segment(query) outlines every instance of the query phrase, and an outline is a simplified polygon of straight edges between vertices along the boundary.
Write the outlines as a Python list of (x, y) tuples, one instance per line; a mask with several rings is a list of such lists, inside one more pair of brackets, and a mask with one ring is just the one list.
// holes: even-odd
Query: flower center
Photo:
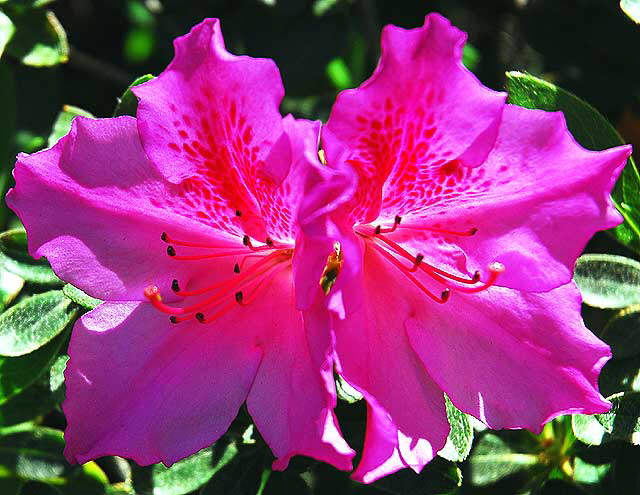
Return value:
[[(233, 277), (204, 287), (195, 287), (184, 290), (178, 280), (174, 279), (171, 284), (171, 290), (177, 295), (190, 300), (190, 304), (178, 306), (168, 305), (163, 302), (159, 288), (154, 285), (145, 288), (144, 295), (155, 308), (168, 315), (172, 324), (194, 319), (201, 323), (207, 323), (215, 320), (238, 306), (246, 306), (256, 299), (277, 273), (291, 265), (293, 250), (292, 246), (276, 244), (268, 237), (263, 244), (257, 244), (246, 234), (242, 239), (242, 245), (236, 249), (212, 244), (179, 240), (163, 232), (160, 238), (167, 243), (167, 255), (177, 261), (194, 261), (225, 257), (242, 257), (233, 264)], [(175, 246), (186, 248), (186, 254), (178, 253)]]
[[(488, 274), (483, 281), (483, 275), (477, 270), (471, 277), (459, 276), (425, 262), (424, 257), (421, 253), (414, 255), (392, 240), (386, 235), (395, 231), (401, 225), (401, 216), (396, 216), (393, 225), (390, 227), (359, 225), (354, 228), (354, 232), (369, 241), (371, 246), (401, 272), (424, 293), (437, 303), (446, 303), (452, 291), (469, 294), (483, 291), (494, 285), (498, 276), (506, 269), (501, 263), (493, 262), (488, 267)], [(419, 229), (441, 234), (466, 237), (476, 235), (478, 228), (472, 228), (466, 231), (453, 231), (439, 228), (421, 227)], [(439, 295), (430, 290), (418, 277), (424, 274), (444, 287)]]

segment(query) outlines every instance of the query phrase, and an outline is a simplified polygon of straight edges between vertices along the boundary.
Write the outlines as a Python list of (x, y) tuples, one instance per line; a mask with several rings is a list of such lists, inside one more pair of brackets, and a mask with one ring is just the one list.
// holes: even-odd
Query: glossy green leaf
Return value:
[(640, 305), (634, 305), (619, 312), (607, 323), (600, 337), (611, 346), (612, 352), (615, 359), (625, 359), (640, 354)]
[(627, 16), (637, 23), (640, 23), (640, 0), (620, 0), (620, 6)]
[(30, 429), (0, 437), (0, 466), (23, 480), (39, 481), (65, 495), (101, 495), (105, 493), (108, 480), (104, 474), (95, 463), (91, 462), (81, 466), (70, 466), (63, 456), (64, 442), (62, 431), (41, 427), (35, 427)]
[(53, 12), (41, 10), (28, 10), (11, 18), (16, 27), (16, 31), (12, 39), (6, 48), (6, 52), (22, 61), (26, 65), (40, 67), (57, 65), (68, 61), (69, 48), (65, 31)]
[(597, 446), (602, 444), (606, 433), (605, 429), (595, 416), (589, 415), (576, 414), (571, 417), (573, 432), (577, 439), (588, 445)]
[(73, 119), (77, 116), (82, 116), (91, 118), (95, 118), (92, 114), (80, 108), (69, 105), (64, 105), (62, 110), (59, 114), (53, 126), (52, 131), (48, 138), (47, 146), (50, 147), (54, 145), (59, 139), (70, 131)]
[(506, 477), (531, 468), (537, 465), (539, 460), (537, 456), (533, 454), (516, 453), (509, 445), (496, 435), (489, 433), (482, 436), (479, 440), (469, 459), (471, 471), (471, 481), (474, 485), (483, 486), (496, 482)]
[(155, 78), (150, 74), (146, 74), (135, 79), (119, 99), (113, 114), (114, 117), (125, 115), (136, 116), (138, 100), (130, 89)]
[(22, 300), (0, 315), (0, 355), (7, 356), (19, 356), (27, 354), (41, 347), (58, 335), (73, 321), (78, 314), (78, 307), (65, 297), (62, 291), (57, 290), (38, 294)]
[(640, 263), (632, 259), (621, 256), (606, 254), (585, 254), (578, 259), (575, 266), (574, 279), (581, 292), (583, 300), (588, 305), (600, 308), (623, 308), (640, 302)]
[[(509, 94), (509, 102), (523, 107), (551, 111), (563, 110), (569, 129), (575, 138), (583, 147), (593, 150), (600, 150), (624, 144), (622, 138), (606, 119), (594, 108), (574, 95), (548, 82), (525, 73), (515, 72), (507, 72), (507, 87)], [(630, 157), (611, 195), (616, 206), (625, 219), (624, 223), (616, 228), (613, 232), (617, 240), (640, 253), (640, 185), (640, 174), (633, 159)]]
[(7, 44), (11, 39), (15, 32), (15, 26), (11, 20), (4, 12), (0, 11), (0, 57), (1, 57)]
[(55, 274), (45, 259), (35, 260), (27, 253), (27, 240), (25, 231), (21, 229), (15, 229), (0, 233), (0, 269), (4, 269), (22, 278), (26, 281), (38, 284), (55, 286), (63, 284)]
[(133, 471), (133, 485), (138, 492), (156, 495), (183, 495), (199, 488), (207, 483), (215, 474), (232, 460), (237, 453), (237, 446), (233, 443), (225, 444), (220, 440), (216, 445), (202, 450), (168, 468), (158, 464), (144, 468), (136, 467)]
[(52, 365), (61, 347), (65, 336), (61, 335), (44, 346), (31, 353), (18, 357), (8, 357), (0, 356), (0, 405), (4, 403), (28, 387)]
[(457, 409), (446, 396), (446, 408), (447, 416), (451, 429), (445, 447), (437, 454), (440, 456), (451, 461), (458, 462), (464, 461), (470, 453), (473, 440), (473, 429), (470, 421), (468, 415)]
[(71, 300), (77, 304), (89, 310), (93, 309), (103, 302), (99, 299), (93, 298), (74, 286), (70, 284), (66, 284), (62, 289), (63, 293)]

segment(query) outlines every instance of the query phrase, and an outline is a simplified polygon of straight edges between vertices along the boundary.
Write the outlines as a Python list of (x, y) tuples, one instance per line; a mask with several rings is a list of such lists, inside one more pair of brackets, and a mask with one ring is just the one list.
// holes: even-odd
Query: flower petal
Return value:
[(393, 205), (421, 187), (420, 170), (424, 165), (433, 166), (457, 159), (469, 166), (476, 166), (484, 160), (494, 144), (506, 95), (492, 91), (482, 85), (462, 64), (462, 49), (466, 36), (438, 14), (430, 14), (421, 28), (409, 30), (387, 25), (382, 34), (382, 55), (378, 66), (372, 77), (357, 89), (344, 91), (338, 97), (323, 135), (323, 146), (330, 166), (336, 166), (343, 161), (353, 166), (360, 179), (358, 191), (346, 211), (357, 221), (368, 222), (377, 217), (381, 206)]
[(184, 181), (189, 185), (189, 196), (204, 219), (230, 225), (236, 210), (241, 211), (243, 228), (250, 235), (263, 239), (266, 235), (262, 219), (257, 213), (259, 201), (255, 194), (260, 188), (259, 177), (273, 145), (277, 143), (283, 132), (282, 118), (278, 108), (284, 92), (278, 69), (272, 60), (232, 55), (226, 51), (218, 19), (208, 19), (193, 28), (190, 33), (175, 40), (175, 57), (166, 70), (155, 79), (132, 89), (139, 99), (137, 114), (141, 139), (146, 153), (168, 180), (177, 183)]
[(124, 117), (94, 120), (79, 117), (74, 120), (71, 131), (52, 148), (32, 155), (20, 154), (15, 170), (16, 186), (7, 195), (7, 203), (20, 217), (28, 231), (30, 254), (37, 258), (45, 255), (59, 276), (95, 297), (110, 300), (142, 300), (144, 288), (151, 284), (169, 288), (173, 278), (179, 276), (186, 281), (201, 272), (201, 263), (188, 261), (177, 262), (166, 254), (167, 245), (159, 239), (164, 230), (179, 238), (195, 241), (215, 242), (222, 250), (243, 248), (239, 239), (182, 215), (187, 206), (177, 187), (164, 180), (146, 157), (141, 147), (134, 118)]
[[(76, 324), (69, 348), (70, 359), (65, 374), (68, 395), (63, 407), (68, 422), (65, 455), (72, 462), (82, 462), (106, 455), (121, 455), (144, 465), (161, 462), (169, 465), (209, 445), (225, 432), (246, 397), (261, 359), (261, 350), (254, 343), (251, 332), (238, 331), (238, 323), (232, 317), (213, 326), (204, 326), (196, 322), (171, 325), (165, 316), (146, 303), (105, 303), (86, 315)], [(242, 322), (248, 328), (260, 320), (260, 314)]]
[[(418, 470), (444, 446), (449, 430), (443, 392), (428, 374), (409, 343), (403, 324), (412, 312), (411, 301), (404, 297), (408, 291), (405, 280), (399, 277), (394, 267), (388, 265), (378, 253), (365, 246), (365, 263), (361, 279), (355, 277), (345, 281), (332, 292), (329, 307), (333, 310), (339, 371), (347, 381), (369, 398), (371, 426), (370, 441), (371, 456), (362, 469), (362, 473), (377, 469), (375, 459), (385, 463), (394, 456), (393, 449), (397, 448), (404, 463)], [(341, 294), (361, 291), (363, 297), (354, 300)], [(416, 442), (420, 444), (416, 453), (406, 446), (415, 447)], [(340, 309), (338, 299), (348, 307)], [(381, 447), (377, 446), (378, 438), (383, 442)], [(395, 460), (392, 465), (399, 468)]]
[(274, 276), (271, 283), (274, 290), (268, 296), (255, 301), (247, 310), (262, 316), (255, 329), (259, 335), (258, 345), (263, 349), (264, 356), (247, 400), (249, 410), (259, 431), (278, 459), (274, 463), (274, 469), (282, 470), (286, 468), (293, 455), (306, 455), (329, 463), (343, 470), (351, 470), (351, 459), (355, 454), (342, 437), (333, 411), (336, 399), (333, 378), (333, 348), (330, 336), (327, 314), (320, 305), (306, 313), (306, 323), (302, 317), (302, 313), (295, 309), (295, 294), (291, 281), (291, 272), (287, 270)]
[[(544, 292), (571, 281), (573, 264), (594, 232), (616, 226), (622, 220), (608, 196), (631, 151), (630, 147), (623, 146), (599, 152), (588, 151), (577, 144), (568, 131), (562, 114), (531, 110), (508, 105), (505, 110), (496, 146), (482, 166), (472, 169), (451, 162), (439, 171), (425, 170), (424, 196), (410, 208), (403, 210), (402, 228), (397, 231), (397, 241), (405, 239), (417, 250), (428, 256), (437, 264), (454, 256), (466, 273), (485, 272), (488, 264), (497, 261), (505, 264), (506, 270), (498, 279), (498, 285), (527, 291)], [(453, 231), (478, 230), (474, 236), (434, 235), (420, 229), (438, 228)]]
[(414, 316), (405, 323), (412, 346), (433, 378), (444, 390), (458, 408), (477, 417), (492, 428), (526, 428), (538, 433), (546, 422), (561, 414), (589, 414), (606, 412), (611, 406), (598, 392), (597, 375), (611, 355), (609, 348), (585, 328), (580, 317), (580, 295), (573, 283), (543, 294), (533, 294), (495, 287), (476, 294), (452, 294), (448, 302), (442, 305), (416, 303)]

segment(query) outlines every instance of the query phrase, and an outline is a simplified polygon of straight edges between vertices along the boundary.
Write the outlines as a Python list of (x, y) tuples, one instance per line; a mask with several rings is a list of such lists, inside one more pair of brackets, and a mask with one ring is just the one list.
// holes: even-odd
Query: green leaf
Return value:
[(38, 383), (37, 382), (10, 399), (6, 402), (0, 405), (0, 427), (7, 427), (35, 420), (40, 416), (44, 415), (49, 412), (58, 405), (57, 398), (49, 392), (48, 388)]
[(4, 403), (27, 388), (51, 366), (64, 341), (64, 336), (61, 335), (36, 351), (20, 357), (6, 357), (0, 356), (0, 375), (2, 378), (0, 381), (0, 405)]
[(55, 275), (48, 263), (44, 260), (35, 260), (27, 253), (27, 240), (25, 231), (21, 229), (16, 229), (0, 233), (0, 269), (4, 269), (22, 278), (26, 281), (42, 285), (62, 285), (62, 281)]
[(598, 465), (590, 464), (577, 457), (574, 461), (574, 472), (573, 476), (576, 481), (587, 484), (593, 484), (600, 483), (610, 470), (611, 468), (611, 464), (606, 464)]
[(59, 402), (63, 401), (65, 397), (64, 376), (64, 372), (69, 359), (69, 355), (60, 355), (55, 360), (51, 366), (49, 376), (49, 389)]
[(22, 13), (15, 15), (12, 19), (16, 27), (16, 31), (12, 39), (6, 48), (6, 52), (22, 61), (26, 65), (40, 67), (57, 65), (68, 61), (69, 48), (65, 31), (53, 12), (40, 10), (28, 10)]
[(4, 12), (0, 11), (0, 58), (3, 53), (6, 46), (13, 36), (15, 32), (15, 26), (11, 20)]
[(466, 68), (473, 72), (477, 69), (480, 61), (480, 55), (478, 51), (475, 47), (468, 43), (466, 43), (463, 48), (463, 53), (462, 62)]
[(62, 290), (66, 297), (77, 304), (89, 310), (93, 309), (103, 302), (102, 300), (94, 298), (88, 295), (79, 289), (69, 283), (63, 286)]
[(445, 396), (447, 417), (451, 428), (445, 447), (437, 454), (448, 460), (456, 462), (460, 462), (465, 460), (470, 452), (473, 440), (473, 429), (468, 416), (453, 405), (448, 397)]
[(204, 449), (189, 457), (180, 461), (168, 468), (158, 464), (146, 468), (134, 467), (133, 474), (133, 482), (135, 490), (141, 493), (156, 495), (183, 495), (199, 488), (208, 482), (214, 475), (234, 458), (237, 453), (237, 446), (233, 443), (224, 444), (220, 440), (217, 445)]
[(329, 62), (326, 68), (326, 74), (335, 89), (339, 91), (353, 87), (353, 83), (350, 71), (343, 58), (338, 57)]
[(601, 423), (594, 417), (596, 416), (577, 414), (571, 417), (573, 432), (577, 439), (586, 444), (596, 446), (602, 444), (606, 432)]
[(47, 146), (50, 147), (54, 145), (58, 140), (70, 131), (73, 119), (77, 116), (82, 116), (91, 118), (95, 118), (92, 114), (80, 108), (69, 105), (64, 105), (62, 110), (58, 115), (56, 120), (53, 126), (52, 131), (48, 138)]
[(61, 291), (55, 290), (32, 296), (21, 301), (0, 315), (0, 355), (9, 356), (20, 356), (31, 352), (41, 347), (58, 335), (73, 321), (78, 314), (78, 308)]
[(264, 468), (263, 463), (256, 449), (246, 449), (236, 454), (222, 469), (218, 470), (205, 486), (200, 490), (200, 495), (257, 495), (261, 487), (261, 480), (264, 473)]
[(635, 445), (640, 445), (640, 392), (625, 392), (607, 398), (614, 404), (609, 412), (595, 416), (606, 432), (606, 440), (623, 440), (631, 443)]
[(136, 116), (138, 102), (137, 99), (131, 90), (134, 87), (150, 80), (154, 79), (154, 76), (150, 74), (146, 74), (135, 79), (119, 99), (113, 114), (114, 117), (125, 115)]
[(620, 0), (620, 6), (627, 16), (637, 23), (640, 23), (640, 0)]
[(363, 398), (362, 394), (348, 383), (344, 379), (341, 375), (335, 374), (336, 391), (338, 398), (350, 404), (357, 402)]
[(471, 455), (469, 460), (471, 472), (471, 483), (478, 486), (483, 486), (494, 483), (506, 477), (522, 471), (527, 470), (537, 465), (539, 461), (538, 456), (531, 454), (515, 453), (509, 445), (496, 435), (489, 433), (482, 436), (477, 443), (476, 447)]
[(633, 304), (640, 303), (640, 263), (632, 259), (621, 256), (606, 254), (585, 254), (578, 259), (575, 266), (574, 278), (581, 292), (583, 300), (586, 304), (599, 308), (623, 308)]
[(426, 465), (419, 475), (409, 469), (404, 469), (383, 478), (373, 483), (371, 487), (379, 489), (381, 492), (373, 492), (394, 495), (427, 495), (446, 494), (451, 493), (462, 485), (462, 474), (458, 467), (453, 463), (445, 460), (437, 456), (433, 461)]
[(105, 493), (108, 480), (105, 475), (95, 463), (91, 462), (81, 466), (70, 466), (63, 456), (64, 442), (62, 431), (41, 427), (35, 427), (30, 429), (0, 437), (0, 468), (13, 473), (21, 479), (42, 482), (55, 488), (59, 493), (66, 494), (101, 495)]
[(21, 290), (24, 284), (24, 279), (0, 267), (0, 311), (1, 311), (14, 300)]
[[(624, 144), (622, 138), (606, 119), (594, 108), (574, 95), (548, 82), (525, 73), (515, 72), (508, 72), (506, 76), (510, 103), (527, 108), (555, 111), (560, 110), (564, 113), (568, 127), (574, 137), (583, 147), (593, 150), (600, 150)], [(640, 175), (633, 159), (630, 157), (612, 193), (613, 201), (626, 221), (614, 230), (613, 234), (618, 240), (636, 251), (640, 252), (640, 184)]]
[(600, 337), (610, 345), (614, 358), (619, 359), (625, 359), (640, 354), (640, 305), (634, 305), (619, 312), (607, 323)]

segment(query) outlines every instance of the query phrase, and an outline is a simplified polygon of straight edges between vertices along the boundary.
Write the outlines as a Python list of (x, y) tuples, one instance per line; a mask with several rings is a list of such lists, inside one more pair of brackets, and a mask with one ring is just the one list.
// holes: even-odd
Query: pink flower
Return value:
[[(63, 406), (68, 421), (66, 457), (79, 463), (105, 455), (122, 455), (143, 464), (160, 462), (170, 464), (212, 443), (226, 430), (245, 400), (257, 427), (277, 458), (274, 468), (284, 469), (293, 455), (304, 454), (350, 470), (353, 452), (342, 438), (332, 410), (335, 404), (330, 336), (326, 315), (296, 310), (297, 214), (302, 190), (324, 181), (332, 172), (315, 167), (320, 124), (281, 117), (278, 108), (284, 89), (273, 61), (230, 55), (225, 49), (218, 21), (209, 19), (175, 42), (176, 58), (158, 78), (134, 89), (140, 101), (137, 118), (75, 119), (71, 132), (52, 148), (33, 155), (20, 155), (15, 170), (16, 185), (6, 200), (27, 227), (31, 255), (47, 257), (58, 276), (106, 302), (84, 316), (73, 329), (66, 372), (67, 398)], [(348, 193), (338, 176), (322, 187), (322, 197), (315, 197), (320, 208)]]
[(339, 240), (342, 266), (327, 300), (333, 318), (338, 369), (345, 379), (363, 393), (369, 407), (363, 457), (353, 477), (368, 482), (407, 466), (419, 471), (443, 447), (449, 431), (443, 392), (461, 409), (494, 428), (527, 428), (538, 433), (544, 423), (563, 413), (603, 413), (611, 406), (597, 391), (598, 373), (610, 356), (609, 348), (585, 328), (580, 317), (580, 296), (572, 280), (573, 263), (594, 231), (613, 227), (621, 221), (608, 195), (631, 150), (626, 146), (595, 153), (581, 148), (568, 133), (562, 114), (528, 110), (504, 104), (505, 95), (485, 88), (460, 63), (465, 36), (439, 15), (431, 14), (420, 29), (406, 30), (389, 25), (382, 34), (382, 58), (373, 76), (358, 88), (340, 93), (322, 136), (329, 167), (352, 170), (359, 180), (354, 197), (331, 213), (324, 236), (327, 243)]

